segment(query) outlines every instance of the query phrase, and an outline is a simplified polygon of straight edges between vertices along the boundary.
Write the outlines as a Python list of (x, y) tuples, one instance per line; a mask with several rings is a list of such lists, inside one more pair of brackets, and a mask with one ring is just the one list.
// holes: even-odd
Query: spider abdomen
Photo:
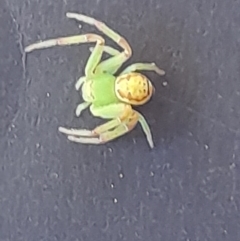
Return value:
[(132, 72), (133, 73), (128, 73), (120, 76), (116, 78), (115, 85), (115, 92), (117, 96), (121, 101), (134, 105), (141, 105), (145, 103), (149, 100), (152, 95), (153, 91), (153, 87), (151, 83), (147, 78), (147, 77), (141, 74), (142, 73)]

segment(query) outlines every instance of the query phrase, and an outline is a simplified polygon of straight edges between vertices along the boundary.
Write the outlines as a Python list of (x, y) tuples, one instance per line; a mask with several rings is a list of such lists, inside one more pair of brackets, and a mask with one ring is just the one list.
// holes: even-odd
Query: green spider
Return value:
[[(106, 24), (91, 17), (76, 13), (66, 13), (67, 18), (78, 20), (94, 26), (100, 31), (117, 43), (124, 50), (121, 52), (105, 44), (105, 40), (99, 35), (90, 33), (86, 34), (47, 40), (32, 44), (25, 48), (25, 52), (30, 52), (37, 49), (41, 49), (56, 46), (60, 46), (85, 43), (96, 43), (94, 48), (90, 48), (91, 54), (85, 67), (85, 75), (77, 81), (75, 86), (78, 91), (81, 89), (84, 102), (78, 105), (76, 109), (76, 115), (79, 116), (83, 110), (89, 107), (92, 114), (96, 117), (100, 117), (104, 119), (109, 119), (109, 121), (99, 126), (92, 130), (80, 129), (67, 129), (63, 127), (59, 127), (59, 131), (67, 135), (69, 140), (74, 142), (88, 144), (98, 144), (105, 143), (121, 136), (132, 130), (139, 121), (141, 125), (151, 148), (154, 147), (152, 136), (149, 126), (143, 115), (133, 109), (132, 106), (137, 106), (142, 105), (149, 101), (154, 91), (154, 87), (148, 78), (137, 71), (144, 70), (154, 71), (160, 75), (166, 74), (153, 63), (136, 63), (131, 65), (126, 68), (117, 76), (115, 75), (122, 65), (125, 62), (131, 57), (132, 53), (131, 47), (125, 39), (106, 25)], [(112, 56), (101, 62), (102, 55), (104, 51)]]

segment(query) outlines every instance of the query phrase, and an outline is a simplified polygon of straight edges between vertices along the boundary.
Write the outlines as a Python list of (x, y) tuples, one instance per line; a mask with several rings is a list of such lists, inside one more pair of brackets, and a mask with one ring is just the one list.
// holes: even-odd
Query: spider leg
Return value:
[(106, 131), (115, 127), (121, 123), (131, 112), (132, 114), (132, 109), (130, 105), (125, 104), (121, 103), (115, 103), (117, 104), (112, 104), (105, 106), (96, 107), (93, 105), (90, 106), (90, 110), (93, 114), (93, 115), (97, 117), (101, 117), (105, 119), (111, 119), (110, 121), (97, 127), (93, 130), (77, 129), (72, 129), (74, 128), (69, 129), (61, 127), (59, 127), (59, 131), (63, 133), (68, 135), (81, 136), (95, 136)]
[(138, 121), (138, 117), (136, 113), (133, 111), (130, 116), (126, 117), (126, 119), (122, 120), (119, 118), (114, 119), (109, 121), (104, 124), (97, 127), (93, 130), (92, 131), (86, 130), (79, 130), (73, 129), (69, 130), (61, 128), (60, 131), (66, 133), (64, 134), (68, 134), (68, 139), (71, 141), (84, 144), (102, 144), (113, 140), (127, 133), (133, 129), (136, 125)]
[(77, 35), (65, 37), (61, 37), (38, 42), (30, 45), (25, 48), (25, 52), (31, 52), (35, 50), (47, 48), (55, 46), (62, 46), (78, 44), (84, 43), (95, 42), (103, 42), (104, 44), (104, 40), (101, 36), (94, 34), (84, 34), (82, 35)]
[(85, 68), (85, 75), (88, 77), (92, 76), (96, 67), (100, 61), (102, 56), (103, 48), (105, 41), (101, 36), (94, 34), (85, 34), (83, 35), (78, 35), (67, 37), (63, 37), (52, 39), (51, 39), (36, 43), (30, 45), (25, 48), (25, 52), (30, 52), (34, 50), (52, 47), (55, 46), (63, 46), (76, 44), (87, 43), (96, 42), (95, 48), (93, 49), (92, 53), (89, 58)]
[(122, 65), (125, 62), (130, 58), (132, 54), (132, 50), (129, 44), (126, 39), (121, 36), (110, 28), (104, 23), (97, 20), (91, 17), (76, 13), (68, 13), (65, 15), (69, 18), (84, 22), (95, 26), (98, 30), (102, 32), (110, 38), (120, 46), (123, 50), (124, 51), (102, 62), (98, 65), (96, 69), (96, 73), (107, 71), (108, 72), (114, 74)]
[(164, 75), (165, 75), (165, 71), (161, 69), (158, 66), (157, 67), (155, 63), (135, 63), (125, 68), (120, 74), (120, 75), (132, 72), (141, 70), (154, 71), (161, 76)]
[[(103, 51), (112, 56), (114, 56), (120, 54), (120, 51), (110, 46), (106, 46), (106, 44), (103, 48)], [(94, 48), (92, 47), (91, 47), (88, 49), (92, 52)]]
[(110, 38), (115, 42), (121, 47), (124, 49), (125, 54), (129, 57), (132, 55), (132, 51), (130, 46), (126, 40), (116, 32), (114, 31), (110, 28), (104, 23), (97, 20), (91, 17), (84, 15), (76, 13), (70, 13), (70, 12), (65, 15), (69, 18), (84, 22), (88, 24), (93, 25), (100, 31), (102, 32)]
[(134, 122), (130, 123), (129, 122), (127, 127), (125, 124), (121, 124), (116, 127), (115, 129), (111, 130), (109, 130), (101, 134), (97, 137), (94, 138), (82, 137), (68, 136), (68, 139), (71, 141), (84, 144), (103, 144), (119, 137), (127, 133), (132, 129), (134, 128), (134, 127), (137, 123), (137, 118)]
[(151, 148), (155, 147), (154, 146), (154, 144), (151, 131), (149, 126), (146, 120), (143, 115), (138, 112), (137, 111), (139, 119), (138, 120), (146, 136), (148, 142)]
[(59, 127), (59, 131), (67, 135), (69, 140), (74, 142), (86, 144), (99, 144), (108, 142), (121, 136), (131, 131), (135, 127), (138, 122), (140, 123), (147, 138), (149, 144), (152, 149), (154, 146), (150, 129), (145, 119), (138, 111), (132, 110), (131, 106), (124, 104), (120, 103), (118, 104), (113, 104), (108, 106), (93, 108), (91, 110), (95, 116), (100, 116), (104, 118), (114, 118), (103, 124), (98, 126), (92, 130), (80, 129), (70, 129)]
[(103, 61), (96, 67), (96, 73), (102, 73), (107, 72), (111, 74), (115, 74), (120, 68), (125, 61), (127, 60), (126, 56), (124, 52), (121, 52), (121, 53)]

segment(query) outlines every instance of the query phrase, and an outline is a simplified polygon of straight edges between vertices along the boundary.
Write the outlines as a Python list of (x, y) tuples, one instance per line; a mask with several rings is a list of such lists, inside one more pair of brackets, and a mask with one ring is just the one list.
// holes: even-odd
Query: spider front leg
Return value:
[(103, 48), (105, 41), (101, 36), (94, 34), (86, 34), (82, 35), (79, 35), (67, 37), (62, 37), (54, 39), (51, 39), (36, 43), (30, 45), (25, 48), (25, 52), (30, 52), (34, 50), (52, 47), (55, 46), (63, 46), (76, 44), (97, 42), (96, 43), (95, 47), (93, 50), (89, 58), (85, 68), (85, 74), (87, 77), (92, 76), (96, 67), (100, 61), (102, 56)]
[[(87, 23), (91, 25), (94, 25), (97, 29), (105, 34), (120, 46), (124, 51), (118, 54), (117, 54), (110, 58), (100, 63), (96, 68), (96, 73), (101, 73), (105, 71), (114, 74), (122, 65), (125, 62), (130, 58), (132, 54), (132, 50), (129, 44), (126, 40), (126, 39), (121, 36), (110, 28), (104, 23), (97, 20), (91, 17), (76, 13), (66, 13), (67, 17), (73, 19)], [(110, 48), (110, 52), (113, 53), (113, 48)], [(114, 49), (115, 54), (117, 50)], [(108, 46), (106, 49), (109, 50)]]
[(25, 52), (31, 52), (35, 50), (53, 47), (54, 46), (62, 46), (78, 44), (84, 43), (97, 42), (103, 42), (104, 44), (104, 40), (101, 36), (94, 34), (85, 34), (81, 35), (77, 35), (66, 37), (62, 37), (51, 39), (46, 40), (31, 44), (25, 48)]
[[(120, 51), (116, 49), (112, 48), (114, 47), (108, 46), (105, 45), (103, 48), (103, 51), (112, 56), (119, 55), (120, 53)], [(88, 49), (92, 52), (94, 48), (92, 47), (91, 47)]]
[(123, 48), (125, 53), (130, 57), (132, 53), (131, 47), (130, 46), (126, 40), (115, 31), (110, 28), (104, 23), (93, 18), (82, 14), (74, 13), (70, 13), (70, 12), (65, 15), (69, 18), (84, 22), (88, 24), (93, 25), (100, 31), (102, 32), (110, 38), (115, 42), (121, 47)]
[[(116, 137), (124, 134), (129, 131), (127, 126), (123, 127), (123, 122), (128, 115), (132, 113), (132, 109), (130, 105), (120, 103), (116, 104), (111, 104), (106, 106), (96, 107), (93, 105), (91, 105), (90, 110), (94, 116), (99, 117), (106, 119), (113, 119), (97, 127), (92, 130), (80, 129), (67, 129), (59, 126), (59, 131), (67, 135), (69, 140), (80, 143), (84, 143), (97, 144), (104, 143), (116, 138)], [(117, 127), (121, 125), (121, 128)], [(118, 128), (117, 131), (115, 130), (116, 128)]]
[(92, 130), (78, 129), (67, 129), (60, 126), (59, 131), (67, 135), (69, 140), (75, 142), (85, 144), (100, 144), (108, 142), (121, 136), (131, 131), (136, 125), (139, 121), (146, 135), (148, 141), (151, 148), (154, 146), (150, 129), (146, 121), (142, 115), (134, 110), (132, 110), (131, 106), (123, 103), (116, 104), (112, 104), (107, 106), (100, 107), (96, 107), (92, 106), (90, 108), (93, 114), (94, 115), (100, 117), (109, 119), (109, 118), (113, 119), (101, 125)]

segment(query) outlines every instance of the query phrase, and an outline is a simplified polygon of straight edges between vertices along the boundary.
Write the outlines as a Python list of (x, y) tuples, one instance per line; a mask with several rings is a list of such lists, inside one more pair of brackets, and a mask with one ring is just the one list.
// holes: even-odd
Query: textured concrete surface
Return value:
[[(9, 0), (1, 3), (0, 16), (0, 114), (0, 241), (32, 240), (37, 241), (101, 241), (143, 240), (160, 241), (240, 241), (240, 180), (239, 176), (240, 152), (239, 148), (240, 134), (240, 66), (240, 26), (240, 1), (208, 0), (171, 0), (135, 0), (123, 1), (91, 0), (45, 1)], [(151, 102), (139, 109), (146, 117), (154, 134), (155, 149), (151, 151), (139, 126), (126, 136), (102, 146), (86, 146), (69, 143), (64, 136), (56, 132), (59, 125), (83, 127), (93, 127), (102, 121), (94, 118), (86, 111), (80, 119), (74, 117), (74, 111), (77, 104), (81, 99), (74, 89), (75, 80), (83, 74), (83, 69), (89, 54), (87, 45), (67, 47), (60, 47), (34, 52), (24, 59), (23, 47), (38, 40), (96, 30), (86, 25), (82, 25), (82, 31), (78, 27), (78, 23), (64, 17), (67, 11), (81, 12), (95, 17), (107, 23), (126, 37), (132, 45), (134, 54), (129, 63), (137, 61), (154, 61), (168, 73), (163, 79), (152, 73), (147, 74), (152, 78), (157, 91)]]

